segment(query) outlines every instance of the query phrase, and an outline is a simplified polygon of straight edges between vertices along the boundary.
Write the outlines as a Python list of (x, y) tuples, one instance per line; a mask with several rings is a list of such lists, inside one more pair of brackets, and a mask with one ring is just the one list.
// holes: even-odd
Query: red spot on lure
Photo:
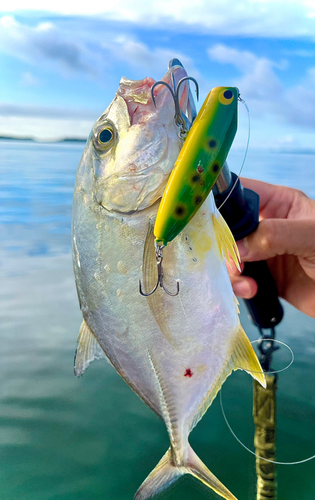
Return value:
[(191, 378), (193, 375), (193, 373), (190, 368), (187, 368), (185, 373), (184, 376), (187, 377)]

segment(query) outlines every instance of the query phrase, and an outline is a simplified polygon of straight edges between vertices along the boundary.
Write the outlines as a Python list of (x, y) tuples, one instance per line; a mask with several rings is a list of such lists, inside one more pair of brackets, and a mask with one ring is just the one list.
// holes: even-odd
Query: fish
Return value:
[(220, 86), (211, 90), (203, 104), (191, 128), (175, 164), (164, 192), (159, 208), (155, 224), (155, 232), (156, 242), (160, 245), (166, 245), (176, 237), (193, 217), (211, 191), (221, 171), (230, 149), (237, 131), (237, 117), (239, 90), (234, 87), (224, 87)]
[[(151, 90), (155, 80), (148, 78), (134, 81), (123, 78), (112, 102), (92, 128), (77, 171), (73, 204), (72, 237), (74, 274), (83, 321), (79, 333), (75, 362), (75, 375), (80, 376), (94, 359), (107, 359), (131, 388), (165, 423), (170, 439), (170, 447), (155, 468), (144, 481), (135, 494), (135, 500), (145, 500), (156, 495), (187, 473), (197, 478), (223, 498), (230, 500), (237, 499), (210, 471), (189, 445), (189, 434), (209, 407), (226, 378), (236, 369), (245, 370), (265, 387), (265, 378), (251, 344), (240, 323), (237, 301), (233, 293), (224, 258), (229, 254), (237, 258), (237, 247), (228, 227), (216, 208), (212, 193), (195, 216), (165, 250), (165, 268), (167, 280), (181, 280), (181, 292), (174, 298), (159, 288), (152, 296), (144, 297), (139, 293), (138, 280), (142, 275), (144, 289), (150, 289), (156, 281), (157, 266), (154, 245), (154, 225), (162, 194), (183, 144), (174, 116), (174, 105), (170, 91), (162, 84), (155, 89), (156, 108), (152, 101)], [(182, 66), (173, 66), (162, 79), (167, 83), (177, 84), (187, 74)], [(187, 110), (189, 90), (186, 81), (180, 96), (180, 105), (183, 112)]]

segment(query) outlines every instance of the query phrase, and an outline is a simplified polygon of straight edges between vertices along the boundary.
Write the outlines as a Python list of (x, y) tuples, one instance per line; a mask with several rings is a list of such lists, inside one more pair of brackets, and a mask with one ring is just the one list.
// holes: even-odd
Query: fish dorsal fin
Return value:
[(237, 268), (240, 270), (239, 262), (240, 260), (239, 252), (236, 243), (229, 227), (220, 213), (217, 210), (212, 216), (213, 223), (214, 229), (216, 235), (220, 253), (222, 260), (224, 256), (227, 257), (230, 255)]
[(266, 389), (266, 382), (264, 374), (252, 345), (247, 336), (240, 323), (239, 328), (236, 336), (234, 349), (231, 360), (234, 370), (240, 369), (244, 370), (248, 373), (255, 379)]
[(76, 376), (78, 377), (83, 374), (85, 370), (91, 362), (95, 359), (106, 359), (108, 362), (108, 359), (96, 339), (91, 330), (88, 326), (84, 318), (80, 328), (78, 337), (78, 341), (77, 348), (75, 356), (74, 371)]

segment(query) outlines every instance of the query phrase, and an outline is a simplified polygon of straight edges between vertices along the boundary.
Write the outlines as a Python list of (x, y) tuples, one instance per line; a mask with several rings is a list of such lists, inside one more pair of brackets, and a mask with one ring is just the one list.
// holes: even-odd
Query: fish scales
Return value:
[[(225, 379), (233, 369), (243, 368), (264, 384), (264, 379), (257, 359), (239, 322), (237, 308), (222, 253), (232, 252), (229, 233), (216, 209), (212, 195), (195, 217), (165, 250), (164, 271), (169, 289), (176, 278), (181, 281), (180, 295), (171, 298), (160, 288), (151, 296), (144, 298), (139, 292), (138, 280), (142, 273), (145, 289), (149, 291), (156, 281), (156, 265), (154, 245), (154, 223), (159, 204), (159, 200), (182, 145), (173, 117), (174, 113), (170, 93), (161, 86), (156, 96), (157, 109), (147, 95), (154, 82), (151, 78), (135, 82), (123, 79), (113, 102), (94, 126), (81, 160), (76, 181), (73, 210), (73, 260), (77, 289), (84, 320), (80, 332), (75, 367), (76, 375), (82, 374), (89, 362), (104, 355), (136, 393), (165, 421), (172, 446), (136, 493), (136, 500), (144, 500), (157, 494), (185, 473), (193, 474), (224, 498), (231, 500), (236, 498), (206, 467), (192, 450), (188, 441), (189, 434), (209, 406)], [(170, 83), (172, 74), (177, 81), (187, 74), (178, 66), (168, 71), (163, 80)], [(182, 107), (187, 106), (187, 85), (183, 88)], [(162, 152), (158, 146), (162, 140)]]

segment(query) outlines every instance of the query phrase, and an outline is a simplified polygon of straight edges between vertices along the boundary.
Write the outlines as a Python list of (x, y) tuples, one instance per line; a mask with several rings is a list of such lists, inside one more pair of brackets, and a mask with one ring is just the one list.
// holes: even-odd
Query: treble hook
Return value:
[(148, 293), (144, 293), (142, 290), (141, 280), (139, 280), (139, 291), (142, 296), (149, 296), (151, 295), (157, 290), (158, 286), (162, 287), (167, 294), (171, 296), (177, 296), (179, 293), (179, 283), (177, 280), (177, 291), (176, 293), (172, 293), (165, 287), (164, 282), (164, 276), (162, 264), (163, 258), (162, 251), (164, 247), (164, 245), (157, 245), (157, 243), (155, 243), (156, 262), (157, 266), (158, 276), (157, 282), (155, 286), (152, 291)]
[[(156, 103), (154, 93), (154, 88), (158, 85), (165, 85), (170, 91), (172, 95), (174, 101), (175, 107), (175, 122), (177, 126), (181, 127), (181, 134), (184, 135), (187, 133), (187, 124), (188, 119), (181, 110), (179, 100), (179, 91), (181, 86), (184, 81), (190, 80), (194, 82), (196, 87), (196, 91), (197, 101), (199, 98), (199, 87), (197, 81), (193, 77), (187, 76), (181, 79), (178, 83), (176, 88), (172, 89), (172, 88), (168, 83), (163, 81), (159, 81), (155, 82), (151, 89), (151, 93), (153, 102), (156, 108)], [(191, 124), (189, 124), (188, 128), (190, 128)], [(174, 80), (173, 83), (174, 85)]]

